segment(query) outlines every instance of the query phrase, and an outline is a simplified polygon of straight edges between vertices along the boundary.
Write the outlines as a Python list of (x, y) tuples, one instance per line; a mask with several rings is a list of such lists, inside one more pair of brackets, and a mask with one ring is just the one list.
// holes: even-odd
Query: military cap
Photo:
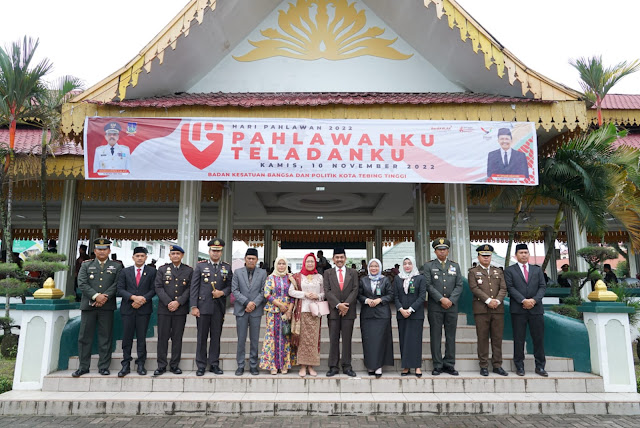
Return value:
[(498, 137), (500, 137), (502, 135), (508, 135), (509, 137), (513, 137), (512, 136), (510, 129), (506, 128), (500, 128), (498, 131)]
[(515, 248), (516, 253), (520, 250), (527, 250), (528, 252), (528, 248), (527, 244), (517, 244)]
[(96, 250), (97, 249), (106, 249), (110, 248), (110, 244), (113, 242), (108, 239), (104, 238), (99, 238), (93, 241)]
[(144, 247), (139, 246), (134, 248), (133, 253), (134, 255), (137, 254), (141, 253), (146, 254), (148, 253), (147, 249)]
[(253, 256), (258, 257), (258, 253), (257, 249), (253, 248), (248, 248), (246, 252), (245, 257), (248, 256)]
[(170, 245), (169, 249), (170, 253), (172, 251), (178, 251), (184, 254), (184, 252), (185, 252), (183, 248), (177, 245)]
[(477, 251), (479, 255), (490, 256), (494, 250), (494, 249), (495, 248), (488, 244), (485, 244), (478, 247), (477, 247), (476, 251)]
[(121, 126), (119, 123), (115, 122), (108, 122), (104, 127), (104, 132), (107, 133), (114, 132), (118, 132), (118, 134), (121, 130)]
[(447, 239), (442, 237), (435, 239), (432, 243), (432, 248), (436, 249), (449, 249), (450, 247), (450, 241)]
[(345, 249), (341, 247), (337, 248), (336, 247), (333, 251), (333, 255), (345, 254)]
[(225, 244), (224, 240), (217, 238), (213, 238), (215, 239), (210, 240), (207, 245), (208, 245), (210, 249), (215, 250), (221, 250), (224, 248)]

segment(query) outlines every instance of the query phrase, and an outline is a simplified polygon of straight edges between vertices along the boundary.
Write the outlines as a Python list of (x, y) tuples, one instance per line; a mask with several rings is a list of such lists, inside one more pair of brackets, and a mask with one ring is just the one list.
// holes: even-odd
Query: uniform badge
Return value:
[(478, 279), (477, 282), (480, 286), (483, 282), (482, 279)]
[(435, 279), (437, 280), (438, 279), (438, 275), (435, 275), (434, 278)]
[(204, 280), (205, 283), (208, 283), (209, 281), (207, 277), (205, 277)]
[(94, 275), (92, 273), (89, 277), (90, 279), (94, 279)]

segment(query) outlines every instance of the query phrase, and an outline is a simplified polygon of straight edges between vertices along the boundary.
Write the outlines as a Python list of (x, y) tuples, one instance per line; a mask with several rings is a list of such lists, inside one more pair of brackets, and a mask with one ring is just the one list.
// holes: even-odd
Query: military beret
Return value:
[(121, 126), (119, 123), (115, 122), (108, 122), (104, 127), (104, 131), (105, 133), (112, 132), (118, 132), (118, 134), (121, 130)]
[(494, 252), (494, 247), (488, 244), (485, 244), (478, 247), (477, 247), (476, 251), (477, 251), (479, 255), (485, 255), (487, 256), (492, 255), (493, 250)]
[(341, 248), (335, 248), (333, 251), (333, 255), (345, 254), (345, 249), (340, 247)]
[(507, 128), (500, 128), (498, 131), (498, 137), (502, 135), (507, 135), (510, 137), (512, 137), (511, 131)]
[(527, 244), (517, 244), (515, 248), (516, 253), (520, 250), (527, 250), (528, 252), (528, 248)]
[(215, 239), (210, 240), (207, 245), (208, 245), (210, 249), (215, 250), (221, 250), (223, 249), (225, 245), (225, 241), (221, 239), (217, 238), (213, 238)]
[(185, 252), (183, 248), (177, 245), (170, 245), (169, 250), (170, 252), (174, 251), (178, 251), (184, 254), (184, 252)]
[(245, 257), (248, 256), (253, 256), (258, 257), (258, 253), (257, 249), (253, 248), (248, 248), (246, 252)]
[(432, 248), (437, 249), (449, 249), (450, 247), (450, 241), (447, 239), (442, 237), (435, 239), (432, 243)]
[(147, 254), (148, 252), (146, 248), (144, 247), (139, 246), (134, 248), (133, 252), (134, 256), (136, 254), (142, 253)]
[(93, 242), (96, 249), (106, 249), (110, 248), (110, 244), (113, 242), (108, 239), (104, 238), (98, 238)]

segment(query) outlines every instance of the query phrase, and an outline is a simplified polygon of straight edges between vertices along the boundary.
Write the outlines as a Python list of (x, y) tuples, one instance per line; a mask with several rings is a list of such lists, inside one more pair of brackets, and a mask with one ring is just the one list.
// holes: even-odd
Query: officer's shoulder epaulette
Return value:
[(198, 261), (198, 263), (206, 263), (209, 261), (205, 260), (202, 260)]
[(182, 265), (186, 267), (187, 267), (191, 268), (192, 267), (188, 265), (183, 263)]
[(458, 263), (452, 260), (448, 260), (452, 263), (456, 263), (456, 264)]
[(168, 266), (172, 263), (165, 263), (165, 264), (160, 267), (163, 267)]
[(93, 261), (95, 259), (87, 259), (89, 260), (85, 260), (81, 263), (85, 263)]

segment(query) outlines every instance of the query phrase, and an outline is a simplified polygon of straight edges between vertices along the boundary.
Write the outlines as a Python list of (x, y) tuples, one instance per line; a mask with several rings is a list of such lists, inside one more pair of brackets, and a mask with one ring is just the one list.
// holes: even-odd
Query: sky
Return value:
[[(602, 55), (605, 64), (610, 65), (640, 57), (637, 19), (640, 14), (640, 0), (531, 0), (457, 0), (460, 4), (492, 35), (527, 66), (553, 80), (579, 90), (577, 73), (568, 63), (569, 59), (585, 56)], [(41, 39), (38, 49), (39, 58), (47, 56), (55, 66), (49, 80), (69, 74), (83, 79), (88, 88), (128, 63), (186, 4), (187, 0), (112, 0), (105, 2), (78, 0), (30, 0), (27, 4), (17, 1), (2, 1), (3, 18), (0, 27), (0, 45), (4, 46), (27, 35)], [(640, 72), (622, 80), (610, 93), (640, 93)], [(423, 1), (419, 0), (392, 0), (397, 1)]]

